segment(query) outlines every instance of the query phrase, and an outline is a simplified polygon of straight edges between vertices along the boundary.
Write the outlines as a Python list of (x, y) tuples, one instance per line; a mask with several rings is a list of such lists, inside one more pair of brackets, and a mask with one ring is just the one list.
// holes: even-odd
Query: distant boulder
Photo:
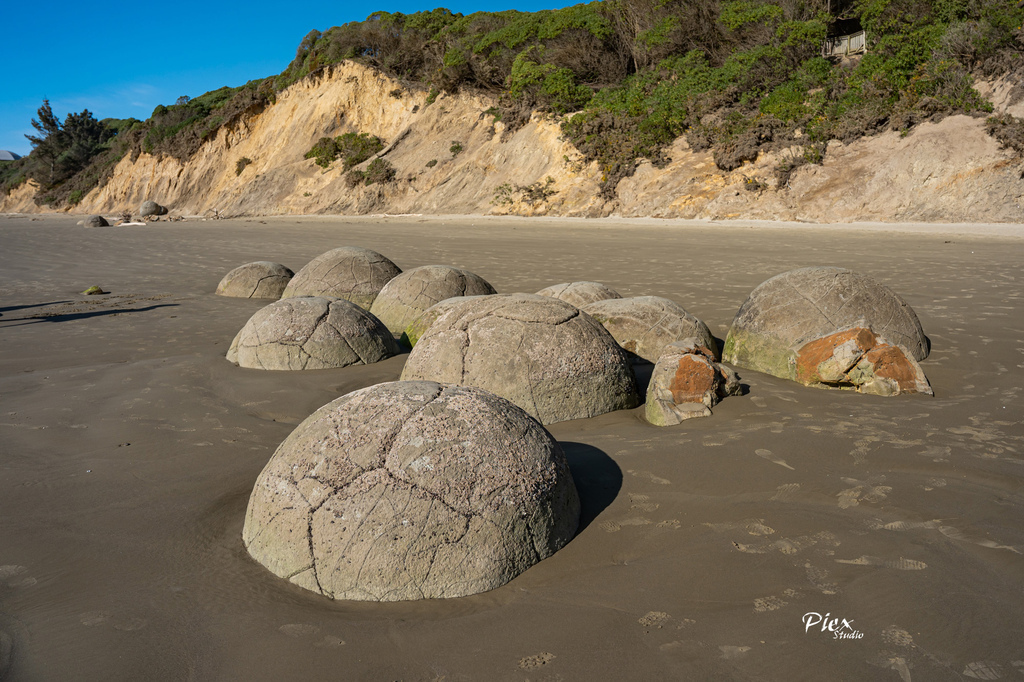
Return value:
[(165, 215), (169, 212), (167, 208), (158, 204), (153, 201), (149, 200), (142, 203), (139, 212), (142, 217), (152, 216), (154, 215), (158, 216)]
[(587, 304), (609, 299), (618, 299), (622, 298), (619, 293), (603, 284), (590, 281), (577, 281), (579, 282), (563, 283), (550, 286), (537, 292), (537, 295), (554, 298), (564, 301), (576, 307), (581, 308)]
[(377, 296), (386, 283), (401, 273), (401, 269), (382, 254), (365, 248), (347, 246), (328, 251), (315, 258), (297, 272), (281, 295), (283, 299), (307, 296), (325, 296), (345, 299), (369, 311)]
[(699, 341), (700, 345), (713, 351), (717, 349), (717, 345), (707, 325), (670, 299), (652, 296), (635, 297), (604, 300), (584, 305), (581, 309), (603, 325), (621, 347), (638, 358), (653, 363), (657, 362), (668, 344), (693, 337)]
[(495, 290), (488, 282), (470, 271), (447, 266), (429, 265), (415, 268), (398, 275), (385, 284), (374, 301), (370, 310), (395, 334), (399, 335), (426, 310), (440, 301), (453, 297), (495, 294)]
[(233, 297), (266, 299), (279, 299), (286, 286), (294, 275), (293, 271), (281, 264), (267, 261), (257, 261), (242, 265), (228, 272), (217, 286), (216, 295)]
[(96, 214), (85, 219), (82, 224), (86, 227), (90, 228), (99, 227), (104, 227), (109, 226), (108, 221), (102, 216)]

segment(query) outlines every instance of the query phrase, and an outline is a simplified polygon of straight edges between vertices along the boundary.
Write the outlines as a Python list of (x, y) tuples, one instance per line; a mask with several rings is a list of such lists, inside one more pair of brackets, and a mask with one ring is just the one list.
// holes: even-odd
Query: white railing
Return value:
[(822, 57), (839, 57), (856, 54), (862, 54), (866, 52), (866, 35), (864, 30), (850, 35), (842, 36), (834, 36), (827, 38), (822, 47)]

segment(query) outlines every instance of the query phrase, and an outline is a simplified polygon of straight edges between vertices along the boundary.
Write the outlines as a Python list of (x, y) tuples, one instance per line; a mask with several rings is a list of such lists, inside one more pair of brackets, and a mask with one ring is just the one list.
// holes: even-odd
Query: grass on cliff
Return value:
[[(605, 0), (556, 10), (483, 12), (464, 15), (441, 9), (410, 14), (375, 12), (363, 21), (311, 32), (301, 41), (293, 61), (280, 75), (157, 107), (150, 119), (120, 129), (109, 149), (82, 172), (90, 177), (57, 189), (64, 197), (102, 180), (105, 168), (125, 154), (154, 153), (187, 159), (222, 127), (275, 101), (276, 92), (343, 60), (355, 60), (402, 80), (406, 89), (487, 91), (500, 103), (488, 112), (513, 132), (537, 110), (561, 117), (564, 136), (602, 170), (603, 192), (611, 197), (619, 180), (632, 174), (641, 159), (664, 164), (666, 147), (683, 135), (694, 149), (710, 149), (719, 168), (735, 169), (764, 150), (799, 145), (805, 148), (798, 162), (820, 162), (829, 139), (847, 141), (885, 129), (906, 130), (918, 123), (957, 113), (985, 116), (991, 107), (973, 88), (974, 78), (1024, 72), (1024, 6), (1010, 0)], [(826, 60), (819, 55), (823, 39), (858, 25), (867, 31), (868, 54), (848, 60)], [(1019, 148), (1014, 121), (1000, 121), (989, 126), (1009, 147)]]

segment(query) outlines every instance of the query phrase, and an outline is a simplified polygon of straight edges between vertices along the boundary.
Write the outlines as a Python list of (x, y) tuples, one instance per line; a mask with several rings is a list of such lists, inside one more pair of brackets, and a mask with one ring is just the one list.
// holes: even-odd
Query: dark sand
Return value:
[[(1018, 679), (1024, 670), (1024, 431), (1020, 393), (1024, 351), (1020, 225), (994, 237), (836, 228), (780, 228), (642, 223), (459, 219), (257, 219), (84, 230), (68, 217), (0, 217), (0, 655), (7, 680), (655, 680), (919, 680)], [(233, 335), (263, 303), (212, 295), (223, 273), (250, 260), (280, 261), (296, 270), (323, 250), (357, 244), (383, 252), (404, 268), (437, 263), (469, 268), (506, 293), (580, 279), (600, 280), (624, 294), (669, 296), (706, 322), (720, 339), (749, 290), (770, 276), (798, 266), (829, 264), (853, 268), (887, 283), (915, 308), (933, 345), (924, 367), (937, 395), (884, 398), (817, 390), (740, 369), (748, 393), (717, 405), (713, 417), (661, 429), (645, 424), (641, 409), (550, 426), (566, 450), (584, 504), (584, 525), (569, 546), (500, 589), (466, 599), (392, 604), (332, 602), (273, 577), (248, 557), (239, 538), (251, 485), (279, 442), (315, 408), (350, 390), (399, 377), (403, 356), (368, 367), (289, 373), (238, 369), (222, 358)], [(848, 619), (863, 638), (840, 640), (800, 622), (808, 611)], [(112, 293), (98, 298), (77, 294), (95, 283)]]

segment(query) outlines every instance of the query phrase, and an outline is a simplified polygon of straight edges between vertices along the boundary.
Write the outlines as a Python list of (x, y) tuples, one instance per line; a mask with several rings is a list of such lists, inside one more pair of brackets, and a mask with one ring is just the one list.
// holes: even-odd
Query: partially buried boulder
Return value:
[(355, 364), (370, 364), (397, 354), (400, 350), (392, 336), (379, 320), (356, 305), (340, 299), (305, 297), (274, 302), (255, 313), (233, 340), (226, 359), (243, 367), (270, 370), (296, 370), (344, 367)]
[(266, 299), (279, 299), (288, 283), (294, 275), (293, 271), (281, 264), (267, 261), (255, 261), (235, 268), (225, 275), (218, 285), (215, 294), (232, 297)]
[(480, 387), (506, 398), (545, 424), (566, 420), (596, 416), (610, 411), (635, 407), (639, 402), (635, 380), (628, 358), (605, 329), (588, 315), (567, 303), (555, 299), (525, 294), (498, 294), (468, 300), (453, 307), (436, 319), (419, 339), (406, 362), (402, 375), (403, 380), (426, 380)]
[(495, 589), (563, 547), (573, 536), (579, 523), (579, 500), (564, 455), (555, 440), (537, 422), (511, 403), (480, 389), (425, 382), (394, 382), (375, 385), (343, 396), (313, 413), (282, 443), (257, 479), (246, 513), (242, 539), (251, 556), (275, 574), (309, 590), (337, 599), (388, 601), (457, 597)]
[(370, 309), (394, 334), (399, 335), (426, 310), (441, 301), (450, 298), (477, 295), (488, 295), (496, 293), (493, 287), (486, 281), (470, 271), (446, 266), (430, 265), (415, 268), (401, 273), (386, 283), (380, 291)]
[(385, 284), (402, 272), (393, 262), (377, 252), (359, 247), (341, 247), (322, 254), (311, 261), (297, 272), (284, 291), (282, 298), (310, 296), (327, 296), (345, 299), (369, 311), (378, 294)]
[(726, 340), (723, 358), (732, 364), (810, 385), (825, 387), (853, 388), (865, 392), (891, 395), (904, 392), (932, 393), (917, 362), (928, 356), (928, 340), (913, 309), (897, 294), (869, 277), (836, 267), (811, 267), (791, 271), (769, 279), (754, 290), (738, 311)]
[(610, 299), (618, 299), (622, 296), (614, 290), (601, 283), (588, 281), (578, 281), (580, 282), (562, 283), (548, 287), (537, 292), (537, 295), (559, 299), (580, 308), (590, 303)]
[(83, 222), (84, 227), (90, 228), (101, 227), (105, 227), (110, 226), (108, 222), (103, 216), (97, 215), (87, 217)]
[(711, 407), (727, 396), (740, 394), (741, 388), (738, 377), (731, 369), (716, 362), (712, 351), (694, 337), (680, 342), (670, 343), (656, 363), (648, 388), (645, 406), (645, 416), (650, 423), (659, 426), (675, 425), (689, 418), (711, 416)]
[(445, 313), (467, 301), (479, 298), (479, 296), (459, 296), (446, 299), (435, 304), (416, 317), (406, 328), (401, 337), (402, 342), (411, 348), (415, 346), (419, 339), (434, 322)]
[(706, 324), (669, 299), (652, 296), (642, 296), (599, 301), (583, 306), (582, 309), (603, 325), (623, 348), (643, 360), (653, 363), (657, 362), (668, 344), (694, 337), (704, 347), (713, 351), (717, 349), (717, 345)]
[(159, 216), (167, 214), (168, 211), (166, 207), (162, 206), (155, 202), (150, 200), (147, 200), (141, 204), (139, 212), (141, 217), (154, 216)]

